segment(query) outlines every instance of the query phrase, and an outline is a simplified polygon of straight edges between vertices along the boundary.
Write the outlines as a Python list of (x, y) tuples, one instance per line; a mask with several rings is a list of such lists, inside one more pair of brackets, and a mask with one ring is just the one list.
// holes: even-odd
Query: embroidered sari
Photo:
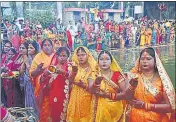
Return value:
[[(160, 77), (157, 80), (152, 83), (148, 81), (143, 77), (142, 78), (141, 72), (139, 68), (139, 63), (137, 60), (136, 65), (130, 72), (137, 73), (139, 77), (138, 80), (138, 85), (135, 91), (134, 98), (135, 99), (143, 101), (147, 103), (157, 104), (161, 104), (161, 102), (163, 99), (163, 92), (165, 91), (166, 93), (172, 108), (173, 111), (175, 108), (175, 93), (174, 88), (171, 81), (164, 68), (156, 52), (155, 51), (156, 63), (156, 64), (158, 71)], [(152, 111), (147, 111), (143, 109), (138, 109), (131, 106), (128, 106), (128, 109), (127, 109), (130, 114), (129, 118), (130, 122), (150, 122), (148, 121), (155, 122), (169, 122), (169, 119), (167, 114), (163, 114)], [(130, 108), (131, 110), (131, 111), (129, 110)]]
[[(30, 77), (31, 75), (31, 74), (37, 67), (40, 63), (44, 63), (43, 68), (45, 68), (49, 66), (52, 58), (54, 54), (53, 52), (50, 56), (47, 55), (42, 51), (36, 55), (33, 60), (31, 65), (29, 73), (30, 73)], [(38, 109), (40, 109), (39, 114), (40, 114), (39, 117), (40, 115), (39, 120), (41, 122), (48, 122), (48, 119), (50, 118), (48, 118), (50, 114), (49, 105), (49, 92), (44, 92), (43, 94), (48, 97), (44, 97), (43, 101), (42, 101), (41, 105), (37, 105)], [(35, 77), (30, 79), (32, 79), (31, 81), (34, 87), (34, 94), (36, 98), (39, 98), (40, 86), (41, 88), (40, 84), (40, 80), (39, 82), (41, 74), (40, 74)], [(38, 99), (35, 101), (37, 102), (40, 100)]]
[[(45, 84), (50, 86), (47, 90), (48, 93), (49, 91), (49, 105), (51, 112), (51, 118), (52, 122), (56, 122), (65, 121), (66, 119), (66, 115), (67, 109), (69, 98), (69, 83), (68, 78), (60, 74), (53, 73), (45, 79), (49, 80), (44, 82), (48, 83), (50, 84)], [(58, 64), (58, 55), (55, 54), (52, 59), (50, 65), (57, 66)], [(65, 71), (68, 72), (68, 62), (65, 62), (60, 68)]]
[[(68, 105), (67, 114), (67, 122), (92, 122), (93, 115), (92, 114), (92, 103), (93, 95), (92, 95), (85, 90), (75, 85), (73, 85), (72, 88), (70, 95), (70, 100)], [(78, 72), (74, 80), (74, 82), (79, 82), (80, 80), (88, 86), (88, 77), (90, 77), (90, 76), (95, 78), (95, 74), (94, 73), (96, 65), (96, 61), (95, 60), (89, 51), (86, 47), (83, 47), (88, 55), (88, 59), (89, 67), (85, 69), (84, 69), (78, 65)], [(77, 64), (79, 64), (78, 59), (76, 53), (78, 49), (78, 47), (74, 52), (72, 59), (72, 61), (76, 63)]]
[[(118, 101), (111, 100), (107, 98), (98, 98), (98, 103), (96, 117), (96, 121), (94, 122), (125, 122), (124, 115), (123, 117), (124, 107), (125, 107), (122, 100)], [(120, 67), (117, 63), (113, 57), (112, 65), (111, 63), (110, 69), (114, 72), (113, 73), (112, 77), (108, 80), (103, 80), (101, 83), (100, 88), (102, 91), (112, 93), (112, 92), (116, 93), (119, 88), (118, 84), (124, 79), (122, 73), (121, 73), (122, 71)]]

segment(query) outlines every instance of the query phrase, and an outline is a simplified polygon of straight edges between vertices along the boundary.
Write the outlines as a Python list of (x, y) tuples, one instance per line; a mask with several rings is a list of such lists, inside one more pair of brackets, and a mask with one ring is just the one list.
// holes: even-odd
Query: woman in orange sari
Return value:
[(48, 39), (44, 39), (41, 46), (42, 50), (42, 51), (35, 56), (33, 60), (31, 65), (30, 70), (29, 72), (32, 80), (31, 80), (34, 87), (34, 92), (36, 99), (38, 111), (40, 115), (39, 116), (39, 121), (42, 122), (48, 122), (48, 118), (50, 114), (49, 107), (49, 97), (45, 97), (42, 102), (41, 100), (40, 91), (40, 85), (39, 81), (40, 77), (44, 70), (45, 69), (48, 67), (54, 54), (53, 48), (52, 41)]
[(127, 112), (129, 116), (128, 117), (130, 118), (128, 118), (130, 122), (170, 122), (167, 113), (171, 113), (175, 108), (175, 92), (172, 83), (165, 70), (157, 54), (154, 50), (153, 48), (149, 47), (141, 51), (139, 59), (137, 62), (135, 67), (131, 70), (131, 74), (135, 73), (136, 74), (138, 75), (138, 85), (135, 91), (134, 98), (130, 103), (128, 106)]
[(67, 122), (92, 122), (92, 95), (87, 91), (88, 85), (88, 77), (90, 76), (95, 78), (95, 72), (96, 62), (95, 60), (89, 51), (86, 47), (80, 46), (82, 47), (79, 47), (75, 50), (73, 55), (72, 58), (72, 62), (74, 62), (77, 66), (78, 70), (74, 79), (72, 89), (70, 94), (70, 98), (67, 111)]

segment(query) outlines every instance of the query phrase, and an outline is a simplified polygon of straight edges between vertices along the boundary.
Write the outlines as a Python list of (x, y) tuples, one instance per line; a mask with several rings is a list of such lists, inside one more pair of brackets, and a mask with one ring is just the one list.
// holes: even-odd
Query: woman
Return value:
[[(128, 89), (126, 91), (126, 85), (124, 76), (121, 69), (115, 60), (112, 56), (108, 51), (101, 51), (98, 57), (98, 61), (100, 69), (100, 77), (97, 77), (94, 83), (90, 80), (89, 79), (89, 83), (92, 88), (92, 92), (99, 96), (96, 108), (97, 109), (95, 114), (96, 116), (95, 122), (124, 122), (124, 115), (123, 117), (124, 108), (125, 108), (123, 100), (127, 99), (128, 100), (132, 98), (134, 93), (135, 92)], [(133, 91), (135, 89), (134, 87)]]
[[(175, 92), (172, 83), (165, 70), (158, 56), (152, 47), (143, 49), (140, 54), (139, 61), (137, 61), (136, 66), (130, 71), (138, 75), (138, 85), (135, 91), (134, 98), (130, 103), (129, 109), (128, 114), (129, 112), (129, 118), (130, 122), (140, 122), (138, 121), (145, 122), (150, 122), (148, 121), (157, 122), (169, 122), (168, 118), (166, 113), (171, 113), (171, 111), (175, 109)], [(130, 110), (131, 107), (131, 112)]]
[(146, 37), (146, 33), (145, 26), (140, 27), (142, 28), (141, 31), (140, 46), (144, 46), (145, 44)]
[(39, 93), (40, 88), (39, 79), (41, 74), (43, 73), (44, 69), (46, 69), (49, 65), (54, 54), (53, 49), (52, 41), (48, 39), (44, 39), (42, 43), (42, 47), (41, 45), (42, 51), (35, 56), (32, 62), (29, 72), (32, 79), (33, 80), (31, 80), (34, 87), (34, 94), (37, 100), (36, 99), (37, 108), (39, 112), (40, 116), (39, 119), (41, 122), (45, 122), (48, 121), (48, 116), (50, 115), (50, 111), (48, 111), (49, 101), (49, 97), (46, 97), (41, 103)]
[(152, 34), (152, 30), (150, 26), (147, 28), (146, 35), (146, 43), (145, 41), (146, 45), (150, 45), (151, 44)]
[(11, 46), (12, 48), (12, 43), (10, 41), (6, 40), (3, 45), (2, 55), (1, 56), (2, 60), (6, 60), (3, 58), (5, 58), (10, 48)]
[(73, 82), (74, 84), (72, 87), (72, 89), (70, 95), (70, 100), (68, 105), (67, 114), (67, 121), (70, 122), (92, 122), (92, 95), (87, 91), (88, 85), (88, 77), (92, 76), (93, 77), (95, 78), (95, 72), (96, 62), (95, 60), (89, 51), (86, 47), (78, 47), (74, 52), (72, 59), (73, 62), (78, 66), (78, 70), (76, 73), (76, 75)]
[(17, 77), (16, 76), (13, 71), (18, 71), (20, 66), (21, 65), (16, 63), (17, 53), (15, 49), (16, 48), (10, 48), (9, 52), (8, 53), (7, 57), (5, 57), (5, 60), (2, 60), (2, 65), (1, 63), (2, 67), (1, 66), (2, 70), (2, 74), (1, 75), (3, 79), (2, 78), (3, 87), (4, 85), (4, 90), (6, 94), (7, 98), (7, 107), (14, 107), (16, 106), (21, 107), (23, 106), (22, 102), (23, 102), (21, 98), (22, 98), (22, 95), (19, 82)]
[[(35, 111), (36, 114), (37, 110), (36, 112), (35, 102), (36, 104), (35, 100), (34, 93), (34, 88), (33, 88), (29, 74), (29, 70), (33, 59), (38, 52), (39, 51), (38, 46), (39, 44), (35, 41), (33, 41), (29, 43), (28, 48), (28, 55), (25, 59), (21, 66), (21, 76), (20, 80), (22, 81), (24, 85), (25, 97), (25, 107), (32, 107)], [(23, 53), (26, 54), (27, 56), (27, 53)]]
[[(50, 86), (45, 88), (40, 87), (43, 91), (44, 96), (43, 97), (43, 99), (45, 99), (44, 97), (48, 97), (49, 95), (49, 108), (51, 112), (51, 118), (52, 122), (56, 122), (65, 121), (66, 119), (66, 113), (69, 97), (69, 87), (70, 89), (68, 78), (68, 60), (70, 53), (67, 47), (60, 47), (56, 52), (51, 61), (50, 65), (46, 71), (41, 75), (41, 79), (40, 80), (41, 86), (45, 86), (43, 85)], [(53, 72), (51, 71), (55, 69), (56, 67), (56, 71)], [(48, 72), (49, 70), (50, 72), (50, 73)]]

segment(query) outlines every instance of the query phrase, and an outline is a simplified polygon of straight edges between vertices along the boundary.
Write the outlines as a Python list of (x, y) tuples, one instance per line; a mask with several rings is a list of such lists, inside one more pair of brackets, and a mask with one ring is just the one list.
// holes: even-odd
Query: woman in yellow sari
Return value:
[[(29, 72), (32, 79), (33, 80), (31, 80), (34, 87), (34, 92), (36, 99), (38, 111), (40, 115), (39, 120), (41, 122), (48, 122), (49, 116), (50, 114), (48, 109), (49, 101), (49, 96), (44, 98), (41, 102), (40, 86), (40, 82), (39, 84), (40, 77), (44, 70), (45, 69), (49, 66), (52, 58), (54, 54), (53, 49), (52, 41), (48, 39), (44, 39), (46, 40), (43, 40), (41, 48), (42, 48), (42, 51), (35, 56), (33, 60), (31, 65), (30, 70)], [(46, 94), (45, 96), (47, 96)], [(39, 102), (40, 100), (40, 104)]]
[(145, 26), (142, 25), (141, 30), (141, 35), (140, 46), (144, 46), (145, 44), (146, 37), (146, 33)]
[(135, 91), (134, 98), (130, 103), (128, 107), (127, 112), (129, 115), (129, 121), (131, 122), (171, 122), (171, 120), (169, 121), (169, 118), (167, 113), (171, 113), (175, 108), (175, 92), (172, 83), (165, 70), (157, 54), (154, 50), (153, 48), (149, 47), (141, 51), (139, 59), (137, 62), (135, 67), (131, 70), (131, 74), (132, 73), (138, 74), (138, 85)]
[[(120, 67), (116, 61), (108, 51), (101, 51), (98, 57), (98, 62), (100, 69), (100, 76), (97, 77), (95, 81), (95, 82), (90, 83), (92, 82), (89, 79), (89, 84), (92, 84), (93, 88), (92, 87), (92, 92), (96, 94), (98, 99), (97, 103), (93, 103), (98, 105), (94, 107), (96, 107), (96, 111), (95, 116), (96, 114), (95, 122), (125, 122), (125, 119), (123, 115), (124, 110), (125, 106), (125, 101), (121, 101), (127, 99), (129, 99), (128, 100), (132, 98), (134, 94), (134, 91), (133, 91), (126, 89), (126, 85), (124, 76)], [(99, 87), (98, 89), (96, 88)], [(103, 77), (103, 81), (102, 79)]]
[(150, 24), (148, 28), (147, 27), (146, 36), (146, 43), (145, 41), (146, 45), (150, 45), (151, 44), (152, 34), (152, 30), (150, 26)]
[(72, 58), (72, 62), (73, 62), (77, 65), (78, 71), (75, 73), (76, 75), (74, 79), (72, 89), (70, 95), (70, 100), (68, 105), (67, 114), (67, 122), (92, 122), (92, 100), (93, 98), (91, 94), (87, 91), (88, 85), (88, 77), (92, 76), (93, 77), (95, 78), (95, 72), (96, 62), (95, 60), (89, 51), (86, 47), (80, 46), (82, 47), (79, 47), (75, 50), (73, 55)]

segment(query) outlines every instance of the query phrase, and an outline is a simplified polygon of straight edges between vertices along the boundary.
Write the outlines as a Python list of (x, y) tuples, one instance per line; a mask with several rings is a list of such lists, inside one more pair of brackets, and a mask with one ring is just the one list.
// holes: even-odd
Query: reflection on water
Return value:
[[(173, 83), (174, 87), (176, 85), (175, 82), (175, 72), (176, 74), (175, 69), (176, 71), (175, 66), (175, 44), (171, 44), (166, 46), (162, 46), (154, 47), (154, 48), (159, 56), (168, 74), (170, 78)], [(134, 48), (132, 49), (115, 50), (113, 50), (111, 51), (112, 55), (113, 55), (120, 65), (124, 72), (128, 72), (135, 64), (136, 61), (139, 56), (140, 52), (143, 49), (139, 48)]]

